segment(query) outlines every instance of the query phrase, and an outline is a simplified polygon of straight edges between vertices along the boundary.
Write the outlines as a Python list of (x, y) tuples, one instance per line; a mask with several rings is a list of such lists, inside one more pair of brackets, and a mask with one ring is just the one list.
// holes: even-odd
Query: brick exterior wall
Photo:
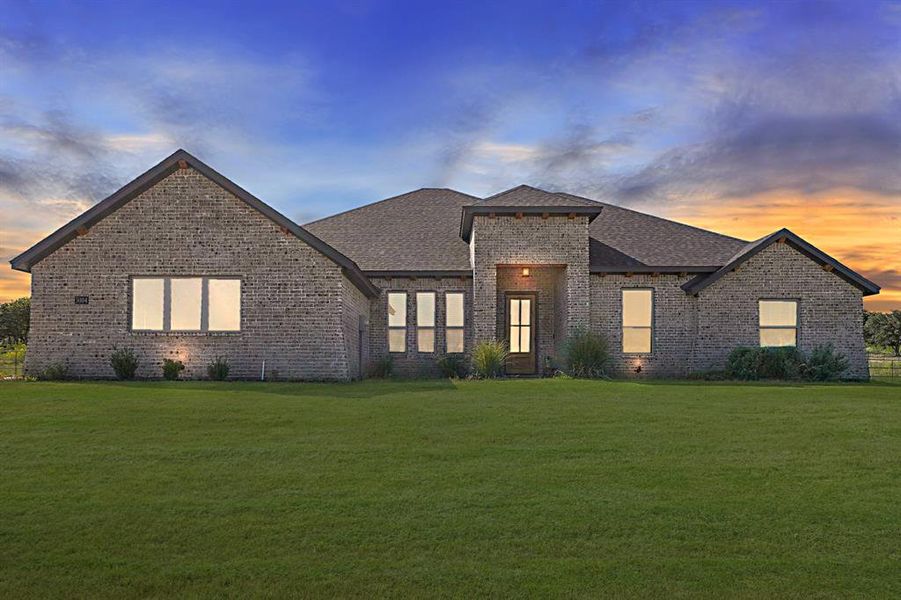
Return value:
[(816, 263), (787, 244), (776, 244), (770, 246), (700, 293), (698, 297), (698, 332), (692, 367), (696, 370), (722, 369), (730, 351), (737, 346), (759, 346), (758, 300), (772, 298), (799, 299), (799, 313), (798, 347), (803, 352), (809, 352), (817, 345), (831, 343), (850, 360), (849, 377), (864, 378), (868, 376), (867, 358), (863, 336), (863, 317), (862, 292), (833, 273), (826, 272)]
[[(608, 342), (611, 354), (610, 374), (620, 377), (683, 377), (689, 373), (697, 325), (697, 299), (685, 293), (680, 286), (689, 280), (691, 276), (663, 275), (634, 275), (630, 277), (623, 275), (595, 275), (591, 275), (591, 330), (605, 337)], [(630, 288), (653, 289), (652, 352), (647, 354), (623, 354), (622, 349), (622, 290)], [(640, 374), (634, 371), (640, 365), (642, 370)]]
[[(446, 353), (446, 338), (445, 333), (446, 313), (445, 292), (463, 292), (465, 316), (463, 359), (469, 364), (474, 332), (473, 323), (472, 278), (419, 278), (399, 277), (395, 278), (371, 278), (372, 282), (382, 291), (381, 295), (373, 300), (370, 321), (370, 360), (374, 362), (388, 357), (387, 294), (391, 292), (407, 292), (407, 312), (406, 351), (402, 353), (391, 353), (395, 374), (404, 377), (437, 376), (440, 372), (435, 362)], [(436, 302), (435, 353), (421, 353), (417, 351), (416, 318), (416, 292), (436, 292)]]
[(343, 301), (342, 312), (343, 316), (345, 345), (348, 364), (348, 377), (357, 379), (365, 377), (370, 361), (370, 345), (369, 334), (371, 306), (370, 299), (358, 289), (355, 285), (345, 278), (342, 282), (343, 286)]
[(565, 287), (560, 293), (565, 297), (565, 327), (567, 332), (589, 323), (590, 309), (590, 296), (588, 270), (588, 217), (580, 216), (570, 219), (566, 216), (524, 216), (518, 219), (514, 216), (491, 216), (476, 215), (474, 219), (471, 252), (473, 264), (474, 325), (476, 341), (498, 339), (498, 313), (503, 311), (503, 306), (498, 306), (498, 265), (554, 265), (565, 266)]
[[(138, 377), (160, 377), (163, 358), (181, 359), (186, 365), (185, 378), (205, 378), (207, 365), (217, 354), (229, 358), (232, 378), (259, 378), (264, 359), (268, 375), (288, 379), (345, 379), (355, 375), (348, 355), (353, 345), (345, 341), (353, 311), (361, 312), (363, 304), (336, 264), (197, 172), (189, 169), (175, 172), (93, 226), (88, 233), (71, 241), (32, 267), (32, 321), (26, 368), (33, 375), (52, 364), (65, 362), (73, 376), (97, 378), (114, 377), (108, 358), (113, 347), (134, 347), (141, 360)], [(237, 333), (139, 333), (130, 331), (131, 275), (225, 275), (242, 277), (242, 330)], [(76, 294), (90, 297), (88, 305), (74, 304)]]

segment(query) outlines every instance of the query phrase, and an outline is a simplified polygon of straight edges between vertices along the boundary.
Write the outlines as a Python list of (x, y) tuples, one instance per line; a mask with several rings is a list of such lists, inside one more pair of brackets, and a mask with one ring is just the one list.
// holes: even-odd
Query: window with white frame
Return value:
[(435, 332), (436, 294), (433, 292), (419, 292), (416, 294), (417, 336), (417, 351), (423, 353), (431, 353), (435, 351)]
[(622, 348), (624, 353), (650, 353), (652, 349), (653, 307), (653, 289), (622, 289)]
[(465, 336), (464, 332), (465, 322), (464, 293), (460, 292), (449, 292), (445, 293), (446, 325), (445, 333), (446, 339), (446, 353), (463, 353), (465, 349)]
[(759, 339), (761, 347), (774, 347), (797, 346), (798, 313), (798, 300), (759, 300)]
[(388, 340), (389, 352), (396, 353), (402, 353), (406, 351), (406, 334), (407, 294), (403, 292), (390, 292), (388, 295)]
[(132, 295), (131, 328), (135, 331), (216, 332), (240, 332), (241, 312), (241, 282), (240, 278), (192, 277), (133, 277), (132, 282)]

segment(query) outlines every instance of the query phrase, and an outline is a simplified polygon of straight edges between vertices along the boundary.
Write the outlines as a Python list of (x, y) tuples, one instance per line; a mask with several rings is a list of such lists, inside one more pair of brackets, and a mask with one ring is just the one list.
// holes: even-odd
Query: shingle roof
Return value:
[(428, 188), (400, 195), (310, 223), (304, 227), (351, 257), (366, 271), (469, 271), (470, 267), (468, 244), (459, 236), (462, 207), (498, 206), (547, 207), (601, 207), (600, 215), (590, 224), (590, 267), (595, 271), (624, 269), (664, 271), (687, 267), (689, 271), (712, 271), (724, 264), (746, 245), (745, 241), (609, 204), (566, 193), (554, 193), (523, 185), (500, 193), (483, 200), (453, 190)]
[(468, 245), (459, 235), (459, 230), (462, 207), (478, 202), (479, 198), (449, 189), (425, 188), (397, 196), (306, 224), (305, 228), (352, 256), (364, 271), (444, 271), (471, 270)]
[(551, 192), (525, 185), (521, 185), (486, 198), (477, 204), (484, 206), (577, 206), (591, 206), (599, 204), (595, 201), (568, 194), (563, 194)]
[(723, 265), (746, 245), (745, 241), (603, 202), (604, 207), (600, 214), (589, 226), (589, 236), (649, 266), (664, 266), (707, 267)]

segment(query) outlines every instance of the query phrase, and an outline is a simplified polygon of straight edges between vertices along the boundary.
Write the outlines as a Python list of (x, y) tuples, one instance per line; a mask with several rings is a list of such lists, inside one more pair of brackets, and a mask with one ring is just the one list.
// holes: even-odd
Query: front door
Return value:
[(507, 337), (509, 341), (509, 354), (507, 362), (507, 373), (513, 375), (531, 375), (537, 373), (536, 333), (537, 295), (533, 293), (507, 295), (506, 311)]

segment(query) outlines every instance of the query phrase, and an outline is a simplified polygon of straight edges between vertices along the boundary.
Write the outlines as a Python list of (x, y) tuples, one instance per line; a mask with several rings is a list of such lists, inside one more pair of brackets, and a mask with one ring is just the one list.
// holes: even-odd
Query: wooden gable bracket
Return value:
[(494, 212), (490, 212), (489, 215), (489, 219), (494, 219), (496, 218), (496, 214)]
[(574, 214), (576, 213), (569, 213), (568, 215), (568, 219), (570, 220), (574, 220), (576, 215)]
[(518, 220), (519, 220), (523, 218), (523, 214), (522, 212), (518, 212), (515, 214), (515, 218)]
[(780, 244), (785, 244), (787, 238), (784, 236), (781, 237), (776, 241)]
[(177, 164), (178, 164), (178, 169), (183, 170), (189, 169), (188, 168), (188, 164), (186, 160), (179, 160)]
[(823, 266), (822, 264), (822, 269), (827, 272), (831, 272), (834, 270), (834, 266), (830, 264), (824, 264)]
[(650, 274), (652, 278), (656, 278), (661, 274), (658, 272), (654, 272)]
[(544, 212), (543, 214), (542, 212), (542, 218), (543, 220), (547, 220), (549, 218), (549, 214), (548, 212)]
[(76, 232), (79, 237), (86, 235), (89, 231), (87, 227), (82, 226), (77, 228)]
[(689, 274), (686, 272), (680, 272), (679, 275), (681, 277), (685, 277)]
[(283, 234), (290, 237), (292, 235), (293, 235), (291, 231), (286, 227), (284, 226), (280, 226), (280, 229)]
[(625, 277), (630, 278), (634, 275), (633, 274), (632, 272), (627, 272), (623, 275), (625, 275)]

